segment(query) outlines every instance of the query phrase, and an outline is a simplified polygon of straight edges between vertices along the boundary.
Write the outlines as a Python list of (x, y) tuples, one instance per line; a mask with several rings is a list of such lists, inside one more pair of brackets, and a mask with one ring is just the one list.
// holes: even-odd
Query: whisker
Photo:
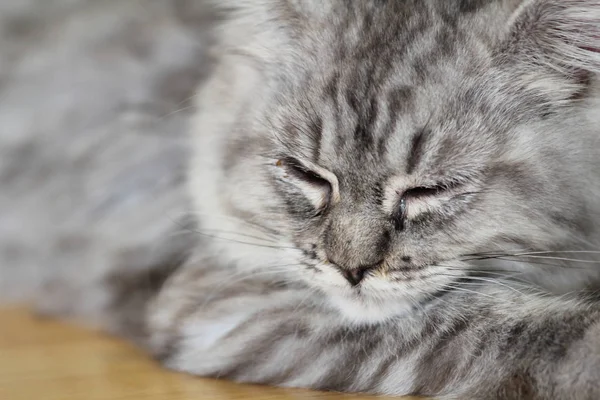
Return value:
[[(509, 255), (498, 255), (494, 256), (490, 256), (474, 258), (464, 259), (458, 260), (463, 262), (474, 261), (480, 261), (493, 260), (495, 259), (505, 261), (527, 263), (527, 264), (542, 265), (551, 266), (555, 267), (560, 266), (567, 268), (583, 268), (585, 267), (574, 265), (569, 265), (553, 263), (537, 261), (530, 260), (530, 258), (549, 259), (553, 259), (553, 258), (538, 256), (537, 257), (531, 256), (523, 256), (520, 260), (517, 256)], [(574, 262), (600, 263), (600, 262), (596, 261), (587, 260), (571, 259), (562, 259), (563, 261), (570, 260)], [(560, 260), (558, 257), (554, 259)]]
[(496, 275), (502, 277), (513, 276), (509, 274), (512, 273), (515, 275), (524, 274), (526, 273), (524, 271), (510, 270), (506, 269), (502, 270), (498, 269), (492, 270), (485, 270), (473, 269), (468, 267), (464, 267), (444, 266), (446, 270), (459, 271), (483, 274), (490, 275)]
[[(525, 272), (517, 271), (506, 271), (507, 273), (496, 272), (492, 271), (474, 270), (469, 269), (468, 272), (472, 273), (481, 274), (481, 278), (484, 278), (489, 275), (494, 275), (489, 279), (500, 279), (509, 281), (517, 283), (528, 286), (537, 286), (536, 283), (523, 279), (517, 277), (525, 274)], [(470, 274), (464, 277), (467, 278), (472, 277)], [(492, 277), (496, 276), (497, 278)]]
[[(498, 285), (506, 288), (522, 295), (526, 295), (524, 293), (514, 288), (507, 284), (501, 282), (495, 279), (488, 279), (480, 277), (466, 276), (462, 278), (468, 280), (474, 280), (479, 282), (461, 282), (461, 284), (467, 284), (471, 283), (478, 284), (482, 284), (486, 283)], [(438, 275), (445, 276), (454, 277), (453, 275), (441, 274)]]
[[(258, 247), (267, 248), (277, 249), (278, 250), (289, 249), (302, 250), (296, 247), (286, 246), (272, 245), (261, 243), (253, 243), (235, 239), (223, 237), (202, 232), (201, 230), (191, 227), (183, 221), (179, 219), (170, 218), (172, 222), (180, 228), (183, 232), (187, 232), (201, 236), (236, 243)], [(244, 236), (245, 234), (236, 232), (232, 232), (231, 234)], [(265, 238), (261, 238), (257, 240), (262, 240), (268, 242)], [(240, 220), (238, 221), (245, 222)], [(274, 241), (271, 243), (275, 243)]]
[(600, 264), (600, 261), (594, 260), (588, 260), (571, 258), (561, 257), (544, 256), (540, 255), (532, 255), (528, 254), (526, 255), (520, 255), (510, 256), (512, 257), (516, 257), (521, 256), (526, 258), (545, 259), (550, 260), (565, 261), (582, 263), (599, 264)]
[(202, 228), (204, 229), (198, 229), (198, 231), (207, 232), (211, 232), (227, 234), (235, 235), (248, 238), (251, 239), (261, 240), (270, 243), (277, 243), (276, 241), (270, 238), (265, 238), (253, 235), (243, 233), (239, 232), (230, 231), (217, 229), (206, 229)]
[(600, 254), (600, 251), (592, 250), (557, 250), (535, 251), (527, 251), (519, 250), (521, 251), (506, 252), (498, 251), (494, 251), (464, 254), (464, 256), (471, 257), (469, 256), (498, 255), (514, 256), (529, 255), (559, 254), (561, 253), (570, 254)]
[[(202, 303), (201, 307), (205, 307), (209, 302), (213, 300), (215, 295), (220, 291), (244, 281), (245, 280), (254, 278), (280, 274), (291, 271), (288, 269), (280, 269), (275, 268), (271, 269), (258, 271), (239, 271), (227, 277), (228, 279), (221, 284), (216, 286), (207, 297), (203, 303)], [(280, 277), (281, 278), (286, 278), (291, 279), (291, 277), (284, 277)], [(239, 278), (231, 280), (232, 277)]]
[(291, 249), (292, 250), (301, 250), (300, 248), (292, 246), (274, 245), (247, 242), (230, 238), (227, 238), (219, 236), (203, 233), (202, 231), (191, 229), (190, 232), (205, 237), (221, 240), (227, 241), (240, 244), (263, 248), (267, 248), (279, 250)]
[[(174, 110), (161, 116), (156, 122), (162, 122), (163, 120), (168, 118), (174, 115), (187, 110), (193, 109), (196, 107), (192, 105), (189, 106), (181, 107)], [(182, 105), (186, 102), (192, 99), (193, 97), (191, 98), (183, 101), (176, 105), (178, 107)]]
[[(443, 284), (442, 287), (446, 287), (457, 291), (460, 291), (472, 294), (479, 295), (495, 300), (497, 298), (493, 296), (488, 294), (479, 292), (474, 290), (470, 290), (462, 287), (460, 286), (455, 286), (451, 284)], [(512, 303), (512, 300), (507, 299), (507, 301), (511, 301)]]
[(301, 306), (304, 304), (307, 299), (308, 299), (313, 295), (318, 292), (318, 289), (315, 287), (308, 287), (308, 289), (307, 293), (299, 303), (294, 309), (291, 313), (291, 315), (293, 315), (299, 311)]
[(276, 238), (279, 236), (279, 232), (273, 229), (260, 224), (256, 222), (245, 219), (240, 219), (240, 218), (227, 215), (217, 214), (218, 215), (208, 213), (200, 212), (194, 212), (195, 215), (202, 216), (209, 216), (212, 218), (218, 218), (229, 221), (234, 222), (238, 224), (240, 223), (248, 226), (249, 228), (254, 229), (263, 234), (273, 236), (271, 237)]

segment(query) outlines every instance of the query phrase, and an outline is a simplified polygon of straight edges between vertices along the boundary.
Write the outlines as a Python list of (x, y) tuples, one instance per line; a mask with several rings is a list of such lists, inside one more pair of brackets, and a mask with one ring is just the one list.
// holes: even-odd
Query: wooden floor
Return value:
[(19, 309), (0, 310), (0, 399), (5, 400), (134, 400), (265, 399), (283, 399), (306, 400), (310, 399), (347, 400), (366, 400), (370, 397), (238, 385), (226, 382), (200, 379), (167, 371), (161, 368), (136, 349), (116, 339), (52, 321), (38, 319)]

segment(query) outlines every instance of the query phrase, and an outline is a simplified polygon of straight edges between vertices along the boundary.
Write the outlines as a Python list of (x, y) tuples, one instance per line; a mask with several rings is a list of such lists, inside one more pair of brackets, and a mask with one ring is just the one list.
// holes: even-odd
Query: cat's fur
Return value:
[[(483, 265), (468, 255), (492, 251), (502, 254), (563, 250), (583, 252), (539, 254), (584, 260), (600, 241), (600, 101), (597, 78), (600, 71), (600, 4), (594, 1), (419, 1), (318, 2), (265, 0), (227, 3), (230, 21), (224, 25), (214, 74), (200, 93), (198, 114), (191, 133), (196, 151), (190, 174), (190, 187), (204, 232), (235, 231), (234, 240), (213, 240), (200, 264), (214, 265), (216, 272), (184, 270), (157, 299), (150, 320), (151, 345), (171, 367), (199, 374), (244, 381), (339, 390), (465, 398), (594, 398), (600, 395), (600, 317), (598, 307), (574, 298), (543, 296), (537, 290), (557, 295), (595, 287), (600, 271), (596, 264), (548, 258), (497, 259)], [(296, 175), (291, 157), (326, 179), (331, 185), (323, 200)], [(430, 197), (410, 199), (400, 224), (393, 220), (399, 197), (408, 189), (438, 185), (445, 189)], [(341, 272), (375, 264), (356, 288), (349, 285)], [(224, 280), (219, 269), (230, 265), (254, 278)], [(303, 280), (307, 288), (268, 284), (270, 277), (285, 282)], [(517, 281), (498, 280), (498, 273), (517, 274)]]
[[(593, 251), (600, 241), (600, 91), (600, 2), (589, 0), (342, 1), (234, 0), (217, 2), (224, 20), (215, 51), (212, 77), (201, 88), (191, 135), (195, 152), (188, 180), (199, 222), (199, 252), (182, 268), (158, 265), (151, 271), (116, 272), (105, 288), (114, 301), (93, 320), (105, 328), (137, 339), (169, 367), (201, 375), (286, 386), (475, 399), (594, 399), (600, 397), (600, 309), (592, 294), (600, 278)], [(361, 282), (353, 286), (342, 276), (365, 269)], [(426, 187), (406, 198), (403, 213), (397, 213), (405, 192)]]

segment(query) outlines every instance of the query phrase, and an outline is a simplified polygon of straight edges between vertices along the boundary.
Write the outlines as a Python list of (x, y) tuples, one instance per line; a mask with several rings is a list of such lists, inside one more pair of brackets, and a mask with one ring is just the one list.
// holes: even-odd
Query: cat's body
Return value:
[(307, 287), (287, 287), (264, 279), (248, 277), (233, 284), (223, 281), (230, 278), (221, 271), (203, 271), (183, 270), (164, 290), (150, 308), (149, 329), (151, 333), (149, 346), (157, 357), (168, 367), (198, 375), (265, 384), (341, 391), (399, 395), (410, 394), (462, 399), (596, 399), (600, 391), (598, 380), (600, 376), (600, 307), (590, 307), (575, 301), (551, 299), (522, 294), (498, 285), (482, 288), (476, 293), (454, 292), (412, 313), (375, 324), (351, 324), (333, 307), (324, 306)]
[(280, 385), (393, 394), (416, 394), (469, 399), (596, 399), (600, 395), (600, 306), (591, 295), (600, 279), (595, 250), (600, 242), (600, 3), (591, 0), (545, 1), (333, 1), (257, 0), (220, 4), (227, 12), (216, 50), (212, 75), (201, 89), (191, 134), (195, 154), (189, 174), (189, 185), (198, 218), (199, 253), (176, 271), (158, 265), (155, 271), (136, 271), (130, 276), (117, 270), (105, 291), (113, 300), (94, 320), (106, 329), (135, 338), (171, 367), (201, 375)]

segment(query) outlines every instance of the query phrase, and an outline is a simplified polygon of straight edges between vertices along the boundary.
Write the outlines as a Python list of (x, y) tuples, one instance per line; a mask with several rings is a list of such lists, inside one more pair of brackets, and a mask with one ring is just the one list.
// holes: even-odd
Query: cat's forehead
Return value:
[(484, 140), (473, 141), (473, 135), (479, 134), (488, 117), (483, 107), (480, 92), (485, 90), (478, 77), (467, 68), (460, 68), (447, 64), (438, 67), (430, 78), (416, 79), (409, 70), (412, 66), (402, 63), (385, 74), (374, 66), (372, 70), (358, 64), (345, 68), (332, 68), (327, 74), (312, 77), (311, 82), (293, 94), (283, 113), (284, 139), (298, 155), (344, 176), (356, 174), (382, 177), (402, 173), (437, 173), (461, 167), (467, 157), (472, 165), (486, 146), (495, 144)]
[[(476, 20), (469, 20), (473, 10), (455, 10), (436, 2), (423, 2), (410, 7), (401, 21), (395, 16), (371, 10), (358, 16), (345, 15), (319, 32), (319, 37), (308, 42), (303, 64), (306, 69), (304, 75), (284, 99), (280, 117), (284, 126), (282, 140), (294, 152), (342, 175), (384, 176), (399, 173), (426, 173), (437, 174), (483, 163), (496, 144), (494, 135), (481, 135), (482, 131), (490, 131), (491, 114), (497, 113), (496, 100), (489, 97), (495, 86), (488, 78), (493, 56), (489, 36), (474, 35)], [(497, 2), (480, 2), (481, 7)], [(498, 21), (504, 20), (505, 16), (498, 16)]]

